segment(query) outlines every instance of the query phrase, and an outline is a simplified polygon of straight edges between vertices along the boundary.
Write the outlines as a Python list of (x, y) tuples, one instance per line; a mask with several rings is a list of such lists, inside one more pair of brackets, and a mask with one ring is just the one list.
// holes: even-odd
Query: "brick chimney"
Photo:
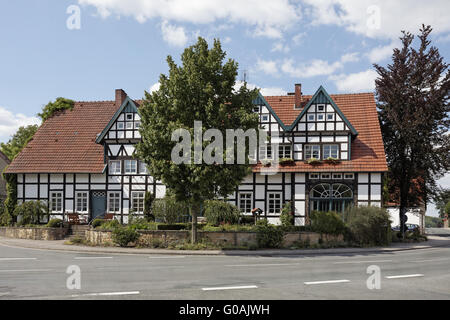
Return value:
[(127, 96), (126, 92), (122, 89), (116, 89), (115, 94), (115, 103), (117, 107), (120, 107), (123, 103), (127, 97)]
[(302, 85), (300, 84), (295, 84), (295, 103), (294, 108), (299, 108), (301, 107), (302, 97), (302, 90), (301, 92)]

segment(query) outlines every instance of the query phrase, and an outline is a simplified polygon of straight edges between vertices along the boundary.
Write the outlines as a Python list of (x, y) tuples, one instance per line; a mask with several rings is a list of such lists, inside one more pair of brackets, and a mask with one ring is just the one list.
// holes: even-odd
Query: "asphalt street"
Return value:
[[(96, 254), (51, 251), (0, 246), (0, 299), (191, 299), (195, 300), (224, 299), (228, 300), (291, 299), (450, 299), (450, 247), (444, 247), (384, 253), (311, 255), (266, 257), (262, 256), (200, 256)], [(380, 288), (368, 289), (367, 278), (379, 276), (379, 282), (372, 279), (371, 284), (379, 284)], [(67, 273), (68, 268), (73, 271), (80, 269), (80, 289), (75, 288), (77, 273)], [(368, 266), (372, 270), (379, 270), (381, 273), (368, 273)], [(69, 288), (67, 283), (70, 276)]]

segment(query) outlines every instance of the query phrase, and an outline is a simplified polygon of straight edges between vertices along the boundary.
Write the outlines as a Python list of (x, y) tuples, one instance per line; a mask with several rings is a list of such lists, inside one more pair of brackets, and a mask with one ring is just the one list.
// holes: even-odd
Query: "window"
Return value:
[(333, 179), (338, 179), (336, 180), (342, 179), (342, 174), (340, 173), (334, 173), (333, 175)]
[(317, 120), (320, 121), (324, 121), (324, 114), (318, 114), (317, 116)]
[(280, 159), (285, 158), (291, 158), (291, 145), (279, 145), (279, 157)]
[(124, 122), (118, 122), (117, 125), (117, 129), (119, 130), (123, 130), (124, 128)]
[(133, 114), (131, 113), (127, 113), (126, 116), (126, 120), (133, 120)]
[(272, 153), (270, 144), (265, 146), (261, 146), (259, 150), (259, 159), (261, 160), (272, 159)]
[(53, 213), (63, 212), (62, 211), (62, 192), (51, 192), (50, 195), (50, 208)]
[(344, 174), (344, 179), (354, 179), (354, 174), (352, 173), (348, 173)]
[(317, 173), (310, 173), (309, 176), (310, 179), (315, 179), (313, 180), (318, 179), (319, 179), (319, 174)]
[(324, 145), (323, 148), (323, 153), (324, 159), (326, 159), (330, 157), (338, 159), (338, 152), (339, 148), (338, 145)]
[(86, 192), (76, 192), (76, 208), (76, 212), (88, 212), (88, 193)]
[(353, 193), (350, 187), (344, 184), (326, 184), (322, 183), (317, 185), (311, 190), (310, 195), (310, 212), (315, 211), (319, 211), (323, 212), (332, 211), (339, 212), (343, 213), (345, 210), (353, 205)]
[(139, 173), (143, 174), (147, 174), (148, 173), (147, 166), (144, 162), (140, 161), (139, 164)]
[(108, 195), (108, 212), (111, 213), (116, 213), (120, 212), (121, 204), (121, 196), (120, 192), (109, 192)]
[(137, 161), (135, 160), (125, 160), (124, 163), (125, 169), (125, 173), (128, 174), (136, 174), (137, 172)]
[(134, 124), (135, 129), (139, 129), (140, 127), (140, 121), (135, 121)]
[(314, 114), (310, 114), (309, 116), (308, 114), (308, 121), (315, 121), (315, 115)]
[(132, 192), (132, 209), (134, 213), (143, 213), (144, 211), (144, 206), (145, 200), (144, 202), (145, 196), (145, 192), (141, 191), (139, 192)]
[(260, 118), (263, 119), (260, 121), (264, 122), (268, 122), (269, 120), (269, 116), (268, 115), (264, 115)]
[(109, 173), (114, 175), (117, 174), (121, 174), (121, 161), (109, 161)]
[(133, 122), (127, 122), (126, 125), (126, 129), (133, 129)]
[(320, 159), (320, 146), (318, 145), (306, 145), (305, 148), (305, 158), (306, 160), (311, 159), (311, 158)]
[(253, 110), (255, 113), (259, 113), (260, 111), (260, 107), (259, 106), (255, 106), (253, 109)]
[(325, 110), (325, 105), (318, 105), (317, 107), (317, 111), (321, 112)]
[(269, 214), (273, 214), (280, 213), (281, 211), (281, 193), (268, 193), (268, 204), (269, 204), (268, 208), (268, 212)]
[(327, 120), (332, 121), (334, 121), (334, 114), (327, 114)]
[(250, 192), (243, 192), (239, 193), (239, 208), (242, 213), (251, 213), (252, 209), (252, 193)]
[(331, 179), (331, 174), (327, 173), (322, 173), (321, 176), (322, 179)]

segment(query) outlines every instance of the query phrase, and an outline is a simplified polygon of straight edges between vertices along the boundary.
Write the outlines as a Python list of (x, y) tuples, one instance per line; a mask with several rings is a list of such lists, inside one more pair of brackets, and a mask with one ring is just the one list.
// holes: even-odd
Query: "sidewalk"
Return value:
[(182, 250), (125, 248), (115, 247), (94, 247), (78, 245), (65, 245), (63, 240), (52, 241), (20, 239), (0, 237), (0, 246), (47, 250), (84, 253), (113, 254), (148, 254), (181, 255), (221, 255), (250, 256), (303, 255), (337, 254), (380, 253), (385, 253), (408, 250), (428, 249), (438, 247), (450, 247), (450, 237), (428, 236), (428, 241), (420, 243), (393, 244), (391, 247), (356, 248), (314, 249), (302, 249), (298, 250), (280, 249), (255, 250), (251, 251), (241, 250)]

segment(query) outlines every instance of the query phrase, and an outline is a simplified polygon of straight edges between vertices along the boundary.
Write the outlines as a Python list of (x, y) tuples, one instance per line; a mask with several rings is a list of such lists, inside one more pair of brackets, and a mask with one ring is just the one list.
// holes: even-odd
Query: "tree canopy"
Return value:
[[(177, 200), (189, 202), (193, 221), (193, 241), (196, 241), (196, 218), (200, 207), (204, 201), (219, 196), (225, 197), (233, 192), (245, 176), (251, 172), (249, 164), (223, 164), (218, 163), (207, 164), (203, 161), (197, 165), (192, 151), (194, 147), (194, 139), (188, 142), (191, 149), (184, 153), (192, 162), (177, 164), (171, 160), (172, 150), (179, 141), (172, 141), (172, 133), (178, 129), (185, 129), (194, 137), (194, 121), (202, 121), (202, 137), (206, 130), (212, 128), (219, 130), (225, 138), (227, 129), (258, 130), (258, 117), (253, 112), (253, 101), (257, 95), (257, 90), (249, 90), (245, 84), (237, 90), (235, 88), (238, 71), (238, 63), (231, 59), (225, 61), (226, 53), (222, 50), (220, 40), (214, 40), (214, 45), (210, 49), (205, 39), (199, 38), (196, 44), (185, 49), (181, 57), (182, 66), (178, 66), (170, 55), (167, 59), (169, 74), (160, 76), (160, 89), (152, 93), (145, 92), (145, 97), (140, 111), (142, 119), (141, 129), (142, 140), (137, 147), (137, 156), (147, 163), (151, 175), (160, 180), (175, 194)], [(203, 142), (203, 152), (208, 146), (208, 142)], [(248, 160), (248, 148), (246, 148), (246, 159)], [(218, 157), (226, 157), (225, 152)]]
[(58, 97), (54, 102), (50, 102), (45, 106), (43, 108), (41, 113), (38, 113), (38, 115), (42, 120), (43, 122), (52, 117), (56, 112), (64, 110), (72, 110), (74, 106), (74, 101), (66, 98)]
[(386, 68), (378, 65), (374, 65), (379, 75), (376, 81), (376, 94), (378, 102), (380, 120), (390, 173), (390, 187), (399, 193), (400, 207), (400, 214), (403, 215), (408, 206), (414, 206), (421, 202), (426, 203), (438, 190), (436, 180), (450, 170), (450, 137), (448, 133), (450, 121), (449, 116), (449, 105), (450, 71), (436, 47), (432, 46), (429, 37), (433, 29), (429, 26), (423, 26), (420, 30), (418, 50), (413, 47), (414, 36), (408, 32), (403, 32), (401, 39), (403, 46), (394, 50), (391, 63)]
[(39, 127), (38, 125), (31, 125), (27, 126), (21, 126), (18, 130), (7, 143), (0, 143), (0, 150), (12, 161), (16, 156), (28, 143), (33, 137)]

